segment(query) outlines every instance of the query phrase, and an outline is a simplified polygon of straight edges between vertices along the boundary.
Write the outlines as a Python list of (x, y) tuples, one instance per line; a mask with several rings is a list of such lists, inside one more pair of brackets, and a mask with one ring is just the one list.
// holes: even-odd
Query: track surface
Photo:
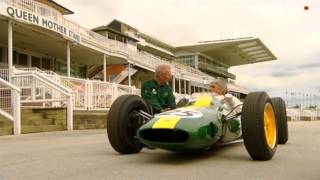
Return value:
[(115, 152), (108, 143), (105, 130), (96, 130), (31, 134), (16, 136), (4, 136), (0, 137), (0, 180), (19, 179), (88, 179), (92, 180), (99, 179), (174, 179), (238, 179), (252, 180), (261, 179), (293, 179), (320, 180), (320, 121), (315, 121), (311, 122), (289, 122), (289, 140), (287, 144), (278, 146), (277, 152), (272, 160), (260, 162), (251, 160), (242, 142), (227, 145), (200, 153), (188, 154), (180, 154), (159, 150), (152, 150), (144, 149), (141, 153), (132, 155), (120, 155)]

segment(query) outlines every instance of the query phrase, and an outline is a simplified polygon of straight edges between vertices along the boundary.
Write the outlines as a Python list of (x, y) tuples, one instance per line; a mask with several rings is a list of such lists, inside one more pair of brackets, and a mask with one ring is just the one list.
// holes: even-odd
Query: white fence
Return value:
[(316, 120), (320, 120), (320, 109), (309, 109), (291, 108), (287, 108), (287, 116), (291, 119), (289, 120), (295, 121), (304, 120), (309, 121)]
[[(108, 110), (111, 106), (114, 100), (118, 97), (125, 94), (133, 94), (140, 95), (141, 90), (130, 86), (106, 82), (61, 76), (51, 71), (43, 71), (36, 68), (20, 68), (18, 69), (14, 69), (13, 84), (20, 88), (21, 88), (21, 102), (23, 106), (36, 107), (68, 107), (68, 109), (79, 110)], [(4, 79), (8, 79), (8, 69), (0, 69), (0, 73), (2, 73)], [(177, 103), (182, 97), (189, 97), (186, 95), (175, 93)], [(72, 107), (68, 106), (69, 100), (73, 100), (70, 103)]]
[(21, 112), (20, 103), (20, 95), (21, 91), (18, 87), (14, 86), (1, 78), (0, 79), (0, 114), (5, 117), (12, 121), (13, 121), (14, 127), (14, 134), (19, 135), (21, 132), (21, 115), (20, 110)]
[[(61, 76), (49, 71), (42, 71), (36, 68), (20, 68), (14, 70), (14, 78), (13, 84), (22, 89), (21, 100), (24, 106), (51, 107), (61, 107), (66, 106), (65, 102), (69, 93), (72, 97), (72, 105), (74, 110), (107, 110), (115, 99), (119, 96), (126, 94), (140, 94), (140, 90), (129, 86), (106, 82)], [(8, 69), (0, 69), (0, 73), (3, 74), (2, 79), (8, 79)]]

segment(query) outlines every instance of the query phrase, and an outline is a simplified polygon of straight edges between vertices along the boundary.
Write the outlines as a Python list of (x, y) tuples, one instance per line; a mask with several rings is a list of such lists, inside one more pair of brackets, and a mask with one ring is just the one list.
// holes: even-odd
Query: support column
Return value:
[(187, 84), (187, 80), (184, 80), (184, 95), (188, 94), (187, 93), (187, 86), (186, 88)]
[(188, 94), (191, 95), (192, 94), (191, 91), (191, 79), (188, 83)]
[(198, 69), (199, 69), (199, 56), (201, 55), (195, 55), (195, 68)]
[(175, 76), (173, 74), (172, 79), (172, 87), (174, 94), (176, 90), (175, 89)]
[(104, 82), (106, 82), (106, 54), (104, 54), (103, 57), (103, 72), (104, 78)]
[(32, 57), (29, 53), (28, 55), (28, 60), (27, 64), (28, 62), (28, 67), (32, 67)]
[(181, 75), (179, 78), (179, 91), (178, 91), (180, 95), (181, 93)]
[(70, 55), (70, 43), (71, 42), (67, 41), (67, 77), (70, 77), (71, 68)]
[(12, 82), (13, 70), (13, 51), (12, 30), (12, 23), (10, 19), (8, 22), (8, 74), (9, 72), (8, 76), (9, 76), (8, 78), (9, 82)]
[(132, 87), (131, 86), (131, 65), (129, 62), (128, 67), (128, 86)]

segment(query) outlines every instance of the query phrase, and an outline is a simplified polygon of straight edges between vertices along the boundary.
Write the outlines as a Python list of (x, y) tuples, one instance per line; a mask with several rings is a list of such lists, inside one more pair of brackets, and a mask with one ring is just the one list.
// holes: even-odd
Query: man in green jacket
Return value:
[(158, 113), (170, 110), (176, 108), (176, 104), (172, 89), (171, 88), (168, 84), (168, 81), (171, 80), (172, 76), (171, 70), (171, 66), (167, 64), (163, 64), (156, 67), (154, 79), (148, 81), (143, 83), (141, 90), (141, 95), (143, 99), (153, 107), (153, 109), (154, 113)]

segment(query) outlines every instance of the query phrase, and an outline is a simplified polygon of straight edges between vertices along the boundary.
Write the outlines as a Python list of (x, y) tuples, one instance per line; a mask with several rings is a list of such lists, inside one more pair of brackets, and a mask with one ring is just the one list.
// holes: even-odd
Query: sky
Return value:
[[(226, 38), (259, 37), (276, 56), (279, 60), (267, 62), (233, 67), (228, 70), (237, 76), (236, 83), (247, 88), (251, 91), (266, 91), (272, 96), (284, 96), (292, 94), (305, 94), (320, 95), (320, 42), (320, 24), (318, 20), (320, 16), (320, 0), (227, 0), (223, 1), (213, 0), (108, 0), (102, 1), (82, 0), (55, 0), (76, 13), (67, 17), (88, 29), (107, 24), (113, 19), (117, 19), (173, 45), (180, 45), (194, 43), (198, 41), (222, 39)], [(309, 10), (304, 10), (304, 6), (308, 6)]]

